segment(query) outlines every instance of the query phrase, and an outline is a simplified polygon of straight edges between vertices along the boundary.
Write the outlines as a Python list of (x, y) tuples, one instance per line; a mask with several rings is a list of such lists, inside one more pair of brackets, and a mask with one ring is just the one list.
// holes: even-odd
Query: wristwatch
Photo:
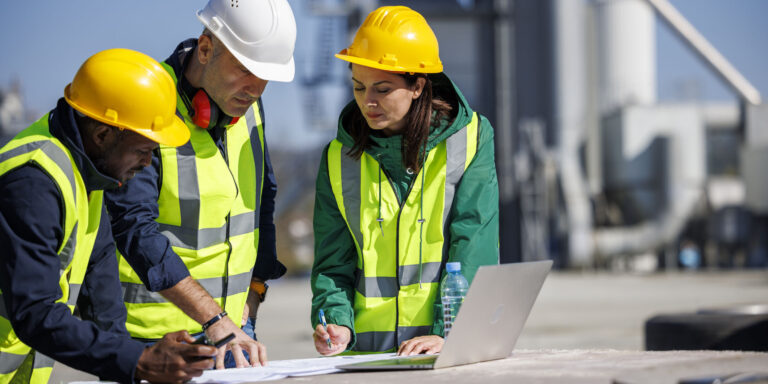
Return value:
[(268, 288), (268, 286), (266, 282), (259, 281), (255, 280), (251, 280), (250, 285), (250, 290), (257, 294), (259, 297), (259, 302), (263, 302), (265, 299)]

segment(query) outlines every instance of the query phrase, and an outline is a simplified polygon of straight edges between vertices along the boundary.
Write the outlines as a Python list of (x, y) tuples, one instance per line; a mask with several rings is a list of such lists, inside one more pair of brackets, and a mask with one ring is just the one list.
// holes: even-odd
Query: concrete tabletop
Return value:
[[(768, 270), (722, 272), (704, 271), (693, 273), (657, 273), (644, 275), (597, 272), (553, 272), (547, 279), (516, 345), (517, 350), (510, 359), (430, 372), (398, 372), (367, 374), (356, 373), (285, 379), (294, 382), (315, 381), (333, 383), (404, 380), (430, 382), (444, 381), (446, 375), (461, 374), (461, 382), (480, 382), (480, 378), (488, 382), (579, 383), (610, 383), (615, 377), (617, 383), (674, 383), (676, 377), (704, 375), (708, 373), (727, 373), (761, 369), (768, 372), (768, 358), (766, 354), (702, 351), (672, 352), (643, 352), (643, 324), (650, 317), (660, 313), (693, 312), (699, 309), (768, 302)], [(311, 293), (308, 278), (284, 278), (270, 283), (270, 295), (259, 310), (257, 329), (259, 340), (267, 346), (270, 361), (318, 357), (313, 345), (310, 312)], [(95, 380), (93, 376), (56, 363), (50, 382), (57, 383), (78, 380)]]
[(677, 383), (678, 379), (745, 372), (762, 372), (768, 374), (768, 353), (723, 351), (675, 351), (657, 352), (606, 350), (519, 350), (506, 359), (436, 370), (416, 371), (390, 371), (343, 373), (282, 379), (276, 382), (346, 384), (369, 383), (416, 383), (421, 384), (442, 383), (522, 383), (543, 384), (584, 383), (629, 384), (652, 383), (656, 384)]

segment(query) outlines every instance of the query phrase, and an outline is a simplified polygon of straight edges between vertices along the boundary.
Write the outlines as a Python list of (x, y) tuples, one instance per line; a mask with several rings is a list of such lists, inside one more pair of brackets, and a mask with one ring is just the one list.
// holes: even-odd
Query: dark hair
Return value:
[[(426, 153), (426, 145), (429, 134), (430, 128), (449, 116), (452, 108), (449, 103), (433, 95), (432, 83), (428, 76), (422, 73), (410, 74), (398, 74), (404, 78), (408, 88), (413, 89), (419, 78), (425, 78), (425, 83), (421, 95), (413, 101), (408, 112), (405, 117), (405, 128), (403, 132), (401, 153), (404, 165), (417, 173), (420, 169)], [(350, 119), (350, 127), (349, 132), (354, 140), (354, 144), (347, 154), (356, 159), (360, 158), (365, 149), (370, 146), (369, 136), (372, 131), (359, 108), (353, 108)]]

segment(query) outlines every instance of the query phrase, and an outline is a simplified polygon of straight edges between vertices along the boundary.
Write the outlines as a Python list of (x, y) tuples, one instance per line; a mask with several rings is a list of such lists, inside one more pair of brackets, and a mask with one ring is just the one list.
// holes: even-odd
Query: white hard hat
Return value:
[(295, 71), (293, 55), (296, 37), (296, 25), (293, 13), (287, 0), (210, 0), (202, 10), (197, 11), (197, 16), (204, 26), (210, 30), (251, 73), (264, 80), (285, 82), (292, 81)]

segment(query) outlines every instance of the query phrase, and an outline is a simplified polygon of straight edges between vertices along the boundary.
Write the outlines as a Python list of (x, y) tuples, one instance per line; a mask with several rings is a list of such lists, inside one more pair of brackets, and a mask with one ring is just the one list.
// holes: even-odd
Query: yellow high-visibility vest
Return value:
[(439, 280), (448, 255), (447, 245), (449, 216), (456, 187), (476, 152), (478, 126), (477, 115), (473, 114), (472, 122), (429, 151), (422, 168), (414, 180), (408, 194), (401, 203), (387, 177), (381, 177), (380, 163), (365, 152), (358, 161), (345, 154), (350, 150), (337, 140), (332, 141), (327, 152), (330, 183), (340, 211), (354, 240), (358, 255), (354, 305), (354, 324), (357, 341), (352, 350), (359, 352), (384, 352), (396, 350), (400, 342), (418, 336), (430, 334), (434, 320), (433, 304), (439, 295)]
[[(190, 141), (179, 148), (160, 146), (162, 178), (158, 201), (159, 215), (157, 220), (160, 232), (168, 238), (174, 251), (189, 269), (190, 274), (228, 313), (235, 323), (240, 324), (258, 249), (260, 208), (264, 174), (264, 131), (257, 103), (253, 104), (242, 119), (226, 129), (226, 155), (222, 155), (207, 130), (197, 127), (192, 121), (181, 97), (177, 94), (177, 112), (183, 117), (191, 133)], [(123, 289), (127, 315), (126, 328), (133, 337), (147, 339), (159, 339), (166, 333), (184, 329), (192, 333), (202, 332), (201, 325), (159, 294), (148, 290), (121, 254), (119, 258), (120, 279)], [(173, 69), (168, 64), (162, 63), (177, 83)]]
[[(0, 176), (26, 164), (33, 164), (45, 171), (58, 187), (63, 205), (64, 235), (57, 251), (60, 261), (60, 273), (59, 286), (63, 295), (55, 302), (64, 303), (73, 311), (84, 277), (97, 235), (101, 216), (103, 200), (103, 191), (94, 191), (88, 194), (82, 177), (68, 149), (49, 132), (48, 114), (20, 133), (0, 150)], [(12, 383), (47, 383), (54, 363), (53, 359), (35, 351), (19, 340), (12, 327), (0, 291), (0, 384)]]

